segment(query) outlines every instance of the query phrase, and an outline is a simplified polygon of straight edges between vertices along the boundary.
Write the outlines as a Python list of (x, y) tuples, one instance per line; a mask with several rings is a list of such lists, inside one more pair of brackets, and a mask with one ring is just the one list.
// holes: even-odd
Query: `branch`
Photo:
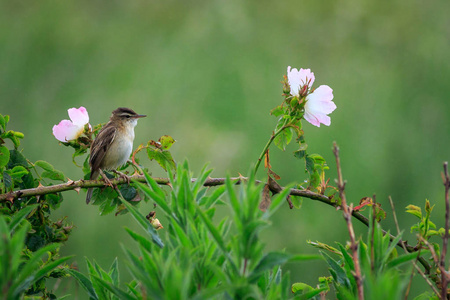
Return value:
[(351, 220), (353, 208), (351, 203), (350, 208), (347, 204), (344, 190), (345, 188), (345, 183), (343, 179), (340, 163), (339, 152), (339, 148), (335, 142), (333, 151), (336, 159), (336, 164), (338, 176), (337, 182), (337, 186), (339, 191), (339, 195), (341, 200), (341, 206), (343, 210), (343, 215), (346, 222), (349, 233), (350, 239), (350, 248), (352, 251), (355, 271), (354, 275), (357, 287), (358, 295), (359, 300), (364, 300), (364, 295), (362, 279), (362, 275), (359, 261), (358, 248), (358, 243), (356, 240), (354, 231)]
[[(84, 180), (83, 179), (75, 181), (70, 180), (66, 183), (49, 186), (40, 186), (35, 188), (12, 191), (4, 194), (0, 194), (0, 201), (9, 201), (11, 202), (18, 198), (36, 196), (74, 190), (78, 192), (81, 188), (100, 187), (104, 187), (106, 183), (102, 180)], [(335, 208), (339, 208), (339, 206), (333, 199), (321, 194), (315, 193), (309, 190), (291, 189), (290, 191), (290, 195), (297, 196), (321, 202)], [(211, 187), (225, 184), (226, 178), (209, 178), (205, 181), (204, 186)], [(366, 226), (369, 226), (369, 222), (367, 218), (357, 211), (352, 211), (352, 216)], [(280, 193), (284, 188), (279, 185), (269, 182), (269, 188), (272, 193)], [(418, 250), (404, 241), (401, 240), (396, 244), (401, 247), (404, 245), (409, 252), (414, 252)], [(113, 185), (129, 184), (126, 178), (109, 179)], [(168, 178), (153, 178), (159, 185), (168, 185), (170, 181)], [(229, 178), (237, 184), (247, 181), (249, 179), (241, 176)], [(139, 182), (146, 183), (145, 175), (134, 175), (130, 177)], [(424, 266), (427, 274), (431, 267), (421, 256), (418, 261)], [(390, 240), (394, 240), (396, 236), (390, 235)], [(262, 182), (257, 180), (256, 183), (261, 184)], [(383, 230), (384, 235), (389, 234)], [(192, 181), (196, 181), (195, 177)]]

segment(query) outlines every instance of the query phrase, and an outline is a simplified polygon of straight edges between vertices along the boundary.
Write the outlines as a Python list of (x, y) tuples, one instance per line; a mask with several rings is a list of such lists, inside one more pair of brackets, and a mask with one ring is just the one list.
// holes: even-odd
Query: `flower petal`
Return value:
[(57, 139), (62, 142), (67, 142), (67, 141), (75, 139), (83, 132), (84, 128), (83, 126), (79, 126), (72, 123), (71, 121), (67, 120), (62, 120), (58, 125), (54, 125), (52, 130), (55, 137)]
[(299, 78), (298, 70), (295, 68), (294, 67), (291, 71), (291, 66), (288, 66), (287, 73), (288, 81), (290, 88), (290, 94), (293, 96), (298, 96), (301, 85), (300, 76)]
[(321, 112), (326, 114), (330, 114), (332, 112), (336, 109), (336, 104), (332, 101), (333, 97), (332, 90), (329, 86), (323, 85), (318, 88), (312, 93), (307, 96), (307, 101), (305, 105), (305, 109), (311, 111)]
[(72, 108), (68, 110), (68, 113), (70, 118), (75, 125), (83, 126), (89, 122), (89, 116), (87, 111), (85, 107), (81, 106), (80, 108), (76, 109), (77, 108)]
[(302, 83), (302, 85), (308, 84), (309, 88), (311, 88), (315, 80), (315, 77), (313, 71), (312, 73), (310, 69), (300, 69), (299, 73)]
[(320, 127), (320, 121), (312, 114), (305, 110), (304, 119), (308, 121), (310, 123), (315, 126)]
[(299, 92), (302, 87), (307, 84), (308, 85), (308, 89), (310, 89), (315, 80), (315, 77), (313, 71), (312, 73), (310, 69), (302, 69), (302, 68), (299, 70), (295, 68), (291, 69), (291, 66), (288, 66), (287, 71), (288, 82), (291, 89), (291, 95), (295, 96), (299, 96)]
[(331, 123), (331, 119), (328, 115), (336, 109), (336, 104), (332, 100), (334, 96), (332, 95), (333, 90), (327, 85), (323, 85), (318, 88), (312, 93), (307, 96), (307, 101), (305, 104), (305, 113), (304, 117), (307, 121), (316, 126), (320, 127), (320, 122), (328, 127)]

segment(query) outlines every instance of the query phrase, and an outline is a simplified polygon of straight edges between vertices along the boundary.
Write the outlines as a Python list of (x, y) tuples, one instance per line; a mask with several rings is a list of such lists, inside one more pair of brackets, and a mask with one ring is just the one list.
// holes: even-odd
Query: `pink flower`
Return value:
[(73, 140), (77, 138), (82, 134), (84, 130), (84, 126), (89, 123), (89, 116), (87, 111), (82, 105), (79, 109), (74, 108), (68, 109), (68, 113), (71, 121), (67, 120), (63, 120), (57, 125), (53, 125), (53, 134), (55, 138), (62, 142), (67, 142)]
[(304, 118), (313, 125), (320, 127), (321, 123), (327, 126), (331, 125), (331, 118), (327, 115), (331, 113), (337, 108), (333, 100), (333, 91), (328, 85), (322, 85), (311, 92), (311, 87), (315, 80), (314, 74), (308, 69), (303, 69), (297, 70), (296, 68), (292, 69), (289, 65), (287, 72), (288, 81), (291, 89), (291, 96), (303, 97), (306, 92), (306, 102), (304, 108), (305, 109)]
[(314, 73), (312, 73), (310, 69), (302, 69), (298, 70), (295, 68), (291, 69), (289, 65), (287, 70), (288, 82), (291, 88), (290, 92), (291, 95), (299, 97), (299, 91), (302, 90), (305, 85), (307, 85), (307, 90), (308, 92), (311, 88), (311, 87), (315, 80)]

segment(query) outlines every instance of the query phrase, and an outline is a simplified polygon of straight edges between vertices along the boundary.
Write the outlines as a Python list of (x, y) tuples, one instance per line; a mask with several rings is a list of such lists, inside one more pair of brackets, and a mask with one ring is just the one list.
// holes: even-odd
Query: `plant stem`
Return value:
[(349, 233), (350, 239), (350, 246), (352, 253), (354, 263), (355, 273), (354, 275), (357, 287), (358, 297), (359, 300), (364, 300), (364, 295), (362, 279), (362, 275), (359, 261), (358, 248), (358, 243), (356, 240), (354, 231), (351, 220), (352, 212), (352, 205), (348, 206), (346, 200), (344, 191), (345, 187), (345, 183), (343, 179), (340, 163), (339, 153), (339, 149), (336, 143), (334, 143), (334, 152), (336, 159), (336, 164), (338, 176), (337, 184), (341, 201), (341, 206), (343, 210), (343, 215), (346, 222)]
[(268, 150), (271, 144), (276, 137), (277, 136), (285, 129), (287, 128), (286, 124), (284, 124), (280, 129), (272, 133), (272, 134), (270, 138), (263, 149), (257, 161), (254, 169), (254, 173), (256, 174), (262, 160), (264, 156)]

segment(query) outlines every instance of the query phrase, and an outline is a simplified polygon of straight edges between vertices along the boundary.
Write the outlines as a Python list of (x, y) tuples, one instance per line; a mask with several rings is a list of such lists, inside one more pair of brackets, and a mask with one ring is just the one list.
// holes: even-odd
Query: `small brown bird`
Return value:
[[(135, 136), (134, 132), (134, 128), (137, 124), (138, 118), (146, 117), (146, 115), (140, 115), (133, 111), (132, 109), (120, 107), (113, 111), (109, 121), (100, 131), (91, 145), (90, 157), (89, 162), (91, 170), (90, 180), (97, 179), (100, 173), (106, 182), (107, 180), (102, 170), (111, 170), (115, 171), (119, 167), (126, 163), (130, 156), (133, 148), (133, 141)], [(87, 192), (86, 201), (87, 205), (90, 201), (92, 196), (93, 188), (89, 188)]]

